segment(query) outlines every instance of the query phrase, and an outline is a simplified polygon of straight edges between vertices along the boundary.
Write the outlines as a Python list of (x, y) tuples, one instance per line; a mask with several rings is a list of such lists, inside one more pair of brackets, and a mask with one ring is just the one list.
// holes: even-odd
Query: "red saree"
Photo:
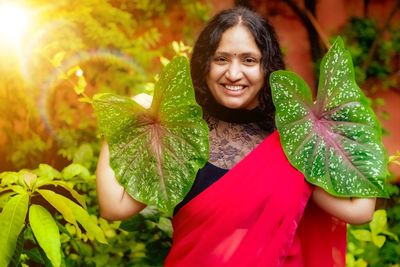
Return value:
[(269, 136), (255, 149), (216, 182), (185, 205), (173, 218), (173, 245), (165, 261), (165, 267), (272, 267), (276, 266), (293, 267), (312, 267), (345, 266), (344, 260), (346, 247), (345, 224), (337, 221), (311, 203), (307, 205), (312, 189), (300, 172), (293, 168), (287, 160), (281, 147), (278, 133), (275, 132)]

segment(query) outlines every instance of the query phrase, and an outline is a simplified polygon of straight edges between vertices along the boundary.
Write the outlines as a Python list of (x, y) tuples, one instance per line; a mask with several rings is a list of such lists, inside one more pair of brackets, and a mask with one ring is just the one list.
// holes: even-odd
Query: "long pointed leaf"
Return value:
[(34, 204), (30, 206), (29, 213), (29, 222), (31, 226), (34, 235), (40, 246), (46, 254), (52, 265), (57, 267), (61, 265), (61, 249), (60, 234), (56, 223), (50, 213), (42, 206)]
[[(53, 186), (60, 186), (62, 187), (69, 192), (74, 199), (78, 201), (78, 203), (84, 207), (85, 209), (87, 208), (85, 198), (85, 196), (81, 195), (69, 185), (66, 182), (62, 181), (56, 181), (52, 180), (54, 181), (46, 181), (38, 183), (36, 184), (39, 185), (35, 187), (38, 187), (36, 188), (48, 185)], [(38, 191), (38, 189), (35, 190)]]
[(71, 209), (67, 203), (65, 203), (64, 198), (61, 198), (59, 194), (55, 193), (50, 190), (41, 189), (37, 190), (37, 192), (58, 211), (60, 212), (64, 219), (68, 222), (77, 226), (77, 224), (75, 216)]
[(27, 214), (29, 198), (28, 194), (21, 194), (13, 197), (8, 201), (0, 215), (0, 240), (2, 247), (0, 250), (0, 266), (7, 266), (13, 256), (19, 234), (23, 228), (24, 222)]
[(24, 235), (26, 228), (25, 226), (22, 231), (21, 231), (19, 235), (16, 243), (16, 247), (13, 255), (9, 264), (9, 266), (20, 266), (20, 260), (23, 249), (24, 243)]
[(78, 205), (72, 201), (68, 199), (64, 200), (67, 202), (74, 214), (77, 220), (89, 234), (91, 234), (98, 242), (106, 244), (107, 242), (104, 233), (100, 227), (94, 222), (88, 213), (88, 212)]
[(321, 65), (321, 72), (316, 102), (312, 102), (311, 91), (303, 80), (294, 73), (287, 71), (278, 71), (271, 74), (270, 81), (273, 98), (276, 109), (276, 125), (280, 134), (283, 148), (290, 162), (303, 173), (309, 182), (322, 187), (328, 192), (337, 196), (374, 197), (388, 197), (385, 184), (387, 169), (387, 161), (381, 138), (381, 129), (376, 117), (364, 95), (355, 82), (354, 71), (350, 54), (344, 48), (342, 40), (338, 38), (323, 59)]
[(91, 235), (99, 242), (107, 245), (107, 241), (104, 234), (103, 230), (97, 225), (86, 211), (82, 208), (80, 206), (71, 204), (71, 207), (77, 219), (77, 220), (83, 227), (87, 232), (87, 233)]
[[(92, 235), (95, 239), (101, 243), (107, 243), (105, 238), (104, 233), (98, 225), (92, 221), (87, 211), (77, 204), (71, 200), (61, 195), (55, 193), (48, 190), (37, 190), (43, 196), (65, 216), (65, 213), (72, 217), (74, 222), (68, 221), (76, 225), (76, 221), (78, 221), (88, 233)], [(72, 215), (69, 213), (72, 212)], [(64, 207), (67, 206), (68, 208)]]
[(86, 209), (87, 208), (86, 205), (85, 196), (81, 195), (75, 190), (72, 188), (66, 183), (62, 181), (54, 181), (50, 183), (50, 184), (63, 187), (66, 190), (78, 201), (78, 203)]
[(136, 199), (149, 205), (155, 206), (171, 215), (173, 209), (183, 198), (190, 189), (198, 169), (204, 165), (208, 157), (208, 131), (207, 124), (203, 121), (201, 108), (195, 100), (193, 87), (191, 81), (187, 59), (183, 57), (179, 57), (169, 62), (156, 85), (152, 105), (148, 111), (129, 98), (109, 94), (95, 95), (93, 104), (98, 118), (100, 131), (105, 135), (110, 148), (110, 162), (120, 182), (128, 193)]

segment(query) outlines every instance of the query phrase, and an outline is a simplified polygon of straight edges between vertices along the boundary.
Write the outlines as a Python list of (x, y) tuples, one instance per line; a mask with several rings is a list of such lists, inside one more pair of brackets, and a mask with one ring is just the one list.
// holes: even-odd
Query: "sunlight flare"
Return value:
[(5, 44), (18, 45), (25, 33), (29, 25), (30, 19), (30, 15), (28, 11), (24, 8), (22, 6), (18, 6), (10, 3), (0, 3), (0, 44)]

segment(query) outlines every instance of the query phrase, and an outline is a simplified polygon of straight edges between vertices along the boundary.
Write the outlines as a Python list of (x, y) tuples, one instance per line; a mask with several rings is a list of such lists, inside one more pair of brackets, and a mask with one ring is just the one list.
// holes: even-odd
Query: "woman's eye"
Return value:
[(250, 57), (246, 57), (244, 60), (244, 63), (248, 65), (253, 65), (257, 63), (257, 60), (254, 58)]
[(227, 62), (228, 61), (227, 58), (223, 57), (215, 57), (214, 59), (214, 63), (215, 62), (219, 64), (223, 64)]

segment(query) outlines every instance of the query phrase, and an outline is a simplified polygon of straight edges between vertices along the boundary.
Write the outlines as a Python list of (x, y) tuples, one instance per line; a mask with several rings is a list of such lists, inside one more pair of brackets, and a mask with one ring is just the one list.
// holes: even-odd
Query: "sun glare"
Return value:
[(8, 43), (14, 45), (18, 45), (27, 29), (29, 22), (29, 12), (21, 6), (14, 5), (10, 3), (0, 3), (0, 44)]

